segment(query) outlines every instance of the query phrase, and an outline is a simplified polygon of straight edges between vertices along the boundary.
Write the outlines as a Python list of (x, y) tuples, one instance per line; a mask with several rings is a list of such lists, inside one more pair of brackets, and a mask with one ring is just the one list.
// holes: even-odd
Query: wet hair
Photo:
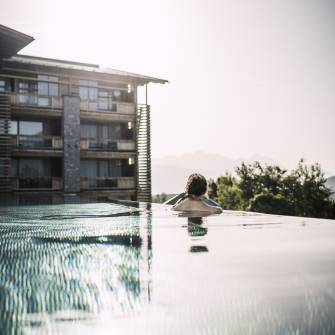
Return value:
[(189, 176), (186, 186), (186, 191), (187, 195), (190, 195), (201, 196), (205, 194), (207, 190), (207, 182), (204, 176), (200, 174), (196, 173), (194, 173)]

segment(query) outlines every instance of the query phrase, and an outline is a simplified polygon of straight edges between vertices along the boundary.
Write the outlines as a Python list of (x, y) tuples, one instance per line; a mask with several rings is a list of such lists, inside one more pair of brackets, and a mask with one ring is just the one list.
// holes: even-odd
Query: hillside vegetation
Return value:
[(326, 186), (326, 180), (319, 164), (314, 164), (310, 166), (306, 165), (304, 161), (300, 160), (296, 169), (288, 171), (275, 165), (267, 165), (256, 162), (252, 164), (248, 164), (242, 163), (235, 168), (236, 176), (228, 173), (220, 177), (215, 181), (209, 181), (209, 196), (220, 203), (224, 209), (235, 210), (245, 210), (265, 213), (335, 219), (335, 201), (331, 198), (332, 190)]

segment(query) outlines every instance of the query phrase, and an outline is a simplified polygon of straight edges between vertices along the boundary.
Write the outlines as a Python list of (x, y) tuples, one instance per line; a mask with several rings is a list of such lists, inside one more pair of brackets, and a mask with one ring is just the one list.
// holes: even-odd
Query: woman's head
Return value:
[(186, 191), (188, 195), (190, 195), (201, 196), (205, 194), (207, 190), (207, 182), (205, 178), (205, 177), (200, 174), (196, 173), (194, 173), (189, 176), (186, 187)]

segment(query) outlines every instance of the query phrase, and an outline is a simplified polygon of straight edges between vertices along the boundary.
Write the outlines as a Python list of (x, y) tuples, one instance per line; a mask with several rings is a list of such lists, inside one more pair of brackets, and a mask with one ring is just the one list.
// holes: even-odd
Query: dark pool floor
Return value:
[(335, 221), (266, 215), (227, 211), (220, 215), (207, 217), (189, 217), (172, 212), (169, 207), (161, 205), (100, 203), (87, 204), (69, 204), (34, 206), (0, 206), (0, 334), (240, 334), (335, 334)]

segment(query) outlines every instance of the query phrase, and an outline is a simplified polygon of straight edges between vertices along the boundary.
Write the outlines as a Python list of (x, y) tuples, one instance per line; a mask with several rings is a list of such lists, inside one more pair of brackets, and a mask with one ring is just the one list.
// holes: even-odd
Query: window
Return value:
[(43, 131), (43, 123), (41, 122), (24, 121), (20, 121), (19, 128), (20, 126), (20, 135), (36, 135), (34, 136), (42, 135)]
[(19, 176), (22, 177), (28, 177), (33, 178), (46, 176), (48, 171), (45, 170), (43, 164), (43, 160), (41, 159), (20, 159), (19, 168)]
[(28, 82), (24, 81), (20, 81), (19, 84), (19, 93), (24, 93), (28, 94), (29, 92), (29, 87)]
[(112, 90), (112, 96), (114, 101), (121, 102), (134, 102), (134, 92), (131, 86), (128, 85), (128, 86), (127, 90), (123, 89), (118, 90), (116, 89)]
[(97, 109), (98, 105), (98, 84), (96, 81), (80, 80), (79, 81), (80, 86), (79, 89), (79, 94), (81, 99), (84, 100), (88, 100), (88, 109), (95, 110)]
[(19, 81), (19, 103), (25, 104), (36, 105), (37, 103), (37, 86), (35, 82), (23, 81)]
[(42, 75), (38, 75), (38, 97), (39, 95), (38, 101), (38, 105), (43, 107), (50, 106), (51, 102), (49, 97), (52, 96), (57, 96), (59, 95), (58, 86), (58, 77), (52, 76)]
[(114, 139), (112, 140), (117, 140), (122, 139), (121, 126), (121, 124), (111, 124), (109, 127), (109, 138)]
[(122, 161), (119, 159), (113, 159), (111, 160), (81, 160), (80, 167), (80, 173), (81, 177), (101, 178), (122, 177)]
[(81, 134), (81, 138), (88, 139), (96, 139), (97, 137), (97, 125), (95, 124), (82, 124), (80, 127)]
[(120, 101), (121, 95), (121, 91), (119, 90), (113, 90), (113, 94), (114, 98), (118, 100), (119, 101)]
[(104, 110), (108, 110), (109, 101), (108, 92), (104, 91), (99, 91), (99, 109)]
[(17, 177), (18, 175), (18, 159), (12, 158), (11, 161), (11, 177)]
[(111, 176), (116, 177), (122, 177), (122, 163), (120, 159), (112, 159), (114, 160), (110, 160), (110, 168)]
[(6, 81), (4, 79), (0, 79), (0, 92), (5, 92), (6, 90)]
[(38, 95), (53, 96), (57, 96), (59, 95), (58, 88), (58, 77), (52, 76), (42, 75), (38, 75)]
[(10, 121), (9, 134), (13, 135), (17, 135), (18, 133), (18, 122), (16, 120), (12, 120)]
[(125, 177), (134, 177), (135, 171), (135, 163), (134, 158), (129, 158), (128, 160), (124, 159), (122, 161), (122, 176)]
[(95, 160), (81, 160), (80, 165), (80, 176), (83, 177), (97, 177), (97, 161)]
[(106, 178), (110, 177), (109, 162), (108, 160), (100, 160), (98, 165), (99, 167), (99, 177), (102, 177)]
[(117, 105), (114, 101), (113, 103), (114, 98), (113, 97), (113, 93), (110, 91), (99, 91), (99, 110), (117, 111)]
[[(60, 166), (60, 160), (56, 159), (32, 159), (20, 158), (16, 164), (18, 165), (17, 169), (19, 180), (19, 188), (52, 188), (52, 179), (53, 173), (57, 172)], [(12, 174), (15, 174), (15, 171), (12, 171)]]

